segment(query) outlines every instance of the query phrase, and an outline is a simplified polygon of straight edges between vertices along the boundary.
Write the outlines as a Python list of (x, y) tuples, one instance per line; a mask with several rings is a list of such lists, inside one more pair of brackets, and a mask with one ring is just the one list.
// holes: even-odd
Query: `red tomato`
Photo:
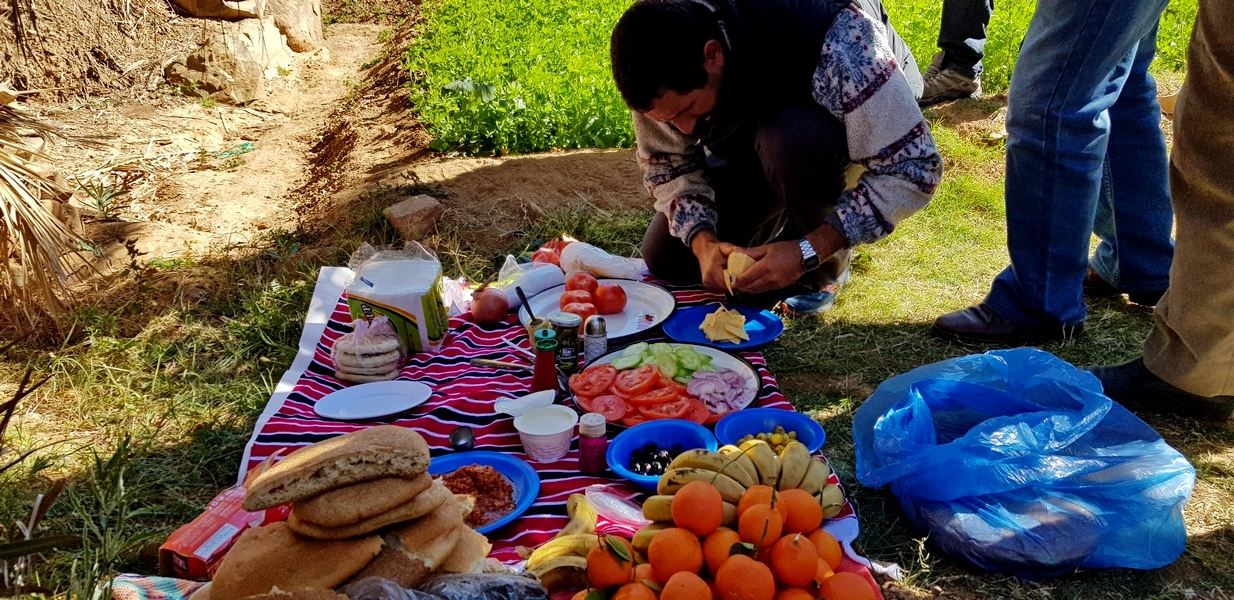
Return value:
[[(584, 324), (589, 317), (597, 314), (596, 307), (590, 303), (572, 302), (561, 307), (562, 312), (572, 313), (580, 316)], [(584, 293), (582, 292), (567, 292), (567, 294), (572, 293)]]
[(656, 387), (675, 390), (680, 395), (687, 395), (687, 386), (669, 378), (662, 376), (659, 381)]
[(575, 399), (577, 406), (585, 412), (592, 412), (591, 406), (594, 399), (588, 397), (580, 396), (576, 394)]
[(625, 416), (628, 407), (620, 397), (613, 395), (606, 395), (595, 398), (591, 404), (591, 412), (595, 412), (604, 416), (607, 421), (617, 421), (621, 419)]
[(536, 263), (548, 263), (560, 266), (560, 258), (558, 252), (554, 250), (546, 248), (541, 248), (533, 253), (531, 260)]
[(622, 312), (627, 304), (627, 298), (625, 290), (617, 284), (602, 284), (593, 290), (594, 301), (600, 314), (613, 314)]
[(651, 390), (645, 393), (631, 398), (630, 403), (636, 406), (643, 407), (667, 402), (675, 400), (680, 397), (677, 391), (672, 388), (659, 387)]
[(684, 418), (698, 424), (705, 424), (712, 413), (704, 403), (699, 400), (683, 395), (683, 399), (687, 400), (690, 406), (689, 411)]
[(668, 402), (639, 407), (640, 412), (649, 420), (658, 419), (684, 419), (691, 409), (691, 406), (688, 400), (684, 398), (678, 398)]
[(566, 290), (571, 291), (585, 291), (591, 294), (595, 294), (597, 290), (598, 282), (596, 278), (590, 274), (585, 272), (579, 272), (570, 276), (566, 283)]
[(638, 411), (638, 407), (630, 403), (629, 400), (622, 398), (627, 407), (627, 411), (625, 415), (626, 419), (627, 418), (639, 416), (642, 414)]
[(541, 249), (547, 249), (557, 253), (559, 253), (567, 246), (573, 242), (560, 239), (556, 239), (545, 243), (541, 247)]
[(566, 305), (573, 303), (593, 303), (593, 297), (590, 292), (583, 290), (574, 290), (572, 291), (568, 291), (562, 294), (559, 300), (559, 305), (563, 310)]
[(647, 418), (640, 413), (634, 416), (625, 417), (621, 420), (622, 424), (628, 427), (632, 427), (639, 424), (647, 421)]
[(619, 372), (614, 382), (614, 391), (627, 399), (644, 393), (652, 389), (660, 379), (659, 365), (649, 364), (636, 369)]
[(609, 387), (617, 377), (618, 371), (610, 365), (605, 364), (592, 367), (587, 369), (582, 372), (571, 375), (569, 379), (569, 387), (575, 394), (590, 397), (595, 397), (607, 393)]

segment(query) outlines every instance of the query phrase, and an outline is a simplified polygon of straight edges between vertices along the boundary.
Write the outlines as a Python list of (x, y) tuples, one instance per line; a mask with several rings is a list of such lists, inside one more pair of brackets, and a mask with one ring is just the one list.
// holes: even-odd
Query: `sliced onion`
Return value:
[(692, 379), (687, 386), (687, 393), (701, 400), (716, 412), (725, 412), (737, 409), (741, 398), (748, 393), (749, 386), (745, 378), (739, 373), (730, 369), (724, 368), (717, 371), (696, 371)]

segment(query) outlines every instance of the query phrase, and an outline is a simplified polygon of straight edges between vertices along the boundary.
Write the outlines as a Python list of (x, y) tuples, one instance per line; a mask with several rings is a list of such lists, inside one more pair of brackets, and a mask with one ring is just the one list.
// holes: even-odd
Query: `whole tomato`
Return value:
[(573, 303), (567, 304), (560, 309), (564, 312), (576, 314), (581, 317), (584, 324), (588, 318), (598, 314), (598, 312), (594, 304), (590, 303), (584, 303), (577, 302)]
[(559, 307), (563, 308), (567, 305), (573, 303), (582, 303), (593, 304), (594, 300), (592, 295), (590, 292), (581, 290), (576, 290), (563, 293), (559, 300)]
[(596, 289), (593, 295), (594, 299), (594, 303), (599, 313), (605, 315), (619, 313), (623, 311), (627, 303), (627, 296), (625, 291), (621, 286), (614, 284), (600, 284)]
[(570, 276), (566, 283), (566, 290), (573, 291), (579, 290), (594, 294), (599, 284), (596, 278), (590, 274), (585, 272), (579, 272)]
[(548, 263), (560, 266), (560, 258), (559, 253), (551, 249), (541, 248), (534, 252), (531, 258), (532, 262), (537, 263)]

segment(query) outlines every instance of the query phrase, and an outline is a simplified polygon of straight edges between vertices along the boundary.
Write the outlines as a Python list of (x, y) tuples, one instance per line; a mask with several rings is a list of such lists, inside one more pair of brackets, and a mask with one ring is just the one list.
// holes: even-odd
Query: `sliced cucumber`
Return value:
[(626, 347), (622, 352), (622, 356), (632, 356), (640, 358), (649, 349), (649, 345), (645, 342), (639, 342)]
[(642, 358), (640, 355), (630, 355), (628, 356), (624, 354), (613, 360), (610, 364), (617, 370), (627, 370), (639, 366)]
[(657, 355), (664, 354), (673, 355), (673, 348), (670, 344), (661, 342), (662, 343), (657, 343), (651, 344), (650, 349), (652, 353)]
[(672, 378), (678, 376), (678, 366), (674, 357), (670, 354), (668, 355), (662, 354), (657, 356), (656, 362), (660, 369), (661, 374), (667, 377)]
[(691, 375), (683, 375), (685, 376), (679, 374), (678, 376), (673, 378), (673, 380), (679, 383), (683, 384), (687, 384), (691, 381), (692, 377)]

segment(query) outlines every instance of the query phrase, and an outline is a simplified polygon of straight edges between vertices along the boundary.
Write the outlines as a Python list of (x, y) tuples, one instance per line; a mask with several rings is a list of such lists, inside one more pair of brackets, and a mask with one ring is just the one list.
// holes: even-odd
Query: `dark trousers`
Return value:
[(944, 0), (942, 9), (941, 22), (938, 39), (938, 46), (943, 53), (941, 69), (952, 69), (972, 77), (981, 75), (984, 46), (987, 40), (987, 30), (993, 11), (993, 0)]
[[(746, 247), (784, 240), (797, 240), (822, 225), (826, 216), (833, 212), (845, 184), (845, 171), (850, 163), (844, 125), (816, 103), (784, 108), (728, 137), (715, 148), (709, 148), (707, 174), (715, 193), (719, 219), (716, 233), (720, 240)], [(667, 219), (663, 213), (657, 213), (647, 231), (642, 246), (642, 255), (653, 276), (674, 283), (697, 283), (702, 280), (699, 265), (690, 248), (669, 233)], [(848, 266), (850, 251), (844, 250), (831, 257), (824, 257), (823, 265), (800, 282), (807, 290), (834, 282)]]

